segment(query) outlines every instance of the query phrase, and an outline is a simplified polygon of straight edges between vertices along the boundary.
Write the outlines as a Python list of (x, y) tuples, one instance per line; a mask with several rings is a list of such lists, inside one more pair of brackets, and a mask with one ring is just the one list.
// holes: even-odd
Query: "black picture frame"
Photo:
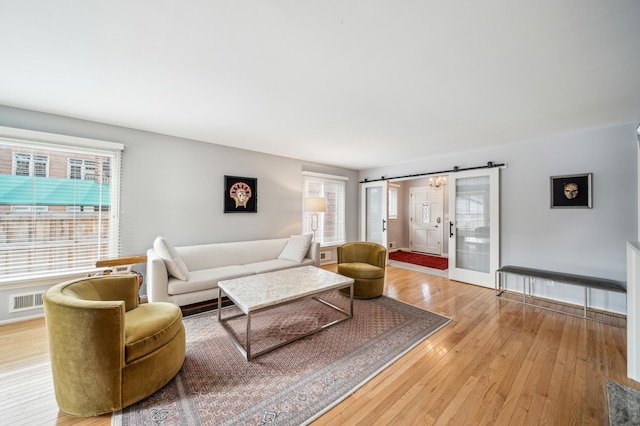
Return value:
[[(592, 173), (586, 173), (584, 174), (579, 174), (556, 176), (551, 176), (551, 208), (592, 208)], [(567, 191), (567, 195), (565, 195), (565, 188)]]
[(230, 176), (224, 175), (224, 213), (257, 213), (257, 178)]

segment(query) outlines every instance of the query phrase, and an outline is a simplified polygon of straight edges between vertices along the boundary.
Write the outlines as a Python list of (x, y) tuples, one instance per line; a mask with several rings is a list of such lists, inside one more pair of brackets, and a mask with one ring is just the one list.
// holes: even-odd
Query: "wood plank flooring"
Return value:
[[(610, 379), (637, 389), (640, 385), (626, 377), (626, 329), (566, 315), (497, 298), (492, 290), (452, 281), (444, 278), (390, 266), (387, 270), (385, 295), (454, 318), (452, 322), (396, 362), (313, 423), (313, 425), (441, 425), (521, 425), (528, 424), (573, 425), (608, 425), (605, 379)], [(57, 408), (53, 391), (44, 318), (0, 326), (0, 424), (23, 425), (109, 425), (111, 415), (83, 418), (66, 415)], [(328, 265), (326, 269), (335, 271), (337, 265)]]

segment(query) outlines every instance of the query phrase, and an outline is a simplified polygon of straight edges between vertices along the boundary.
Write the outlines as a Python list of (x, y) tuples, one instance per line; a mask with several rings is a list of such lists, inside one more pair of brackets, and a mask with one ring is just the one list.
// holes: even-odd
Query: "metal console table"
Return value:
[[(503, 296), (505, 292), (511, 291), (506, 289), (504, 279), (506, 274), (518, 275), (523, 277), (522, 295), (522, 299), (512, 298), (506, 299), (521, 302), (528, 305), (540, 307), (558, 312), (582, 317), (615, 325), (619, 325), (620, 321), (614, 321), (610, 319), (615, 318), (619, 320), (626, 317), (623, 315), (595, 310), (589, 306), (589, 289), (596, 289), (626, 294), (626, 283), (615, 280), (563, 273), (515, 266), (504, 266), (496, 270), (495, 292), (498, 297)], [(556, 309), (552, 307), (555, 304), (561, 306), (567, 306), (559, 302), (545, 299), (546, 307), (534, 302), (540, 299), (532, 294), (532, 284), (535, 279), (540, 279), (573, 285), (583, 287), (584, 291), (584, 302), (581, 307), (582, 315), (575, 314), (566, 310)], [(589, 312), (597, 312), (601, 315), (597, 318), (593, 316), (589, 316)]]

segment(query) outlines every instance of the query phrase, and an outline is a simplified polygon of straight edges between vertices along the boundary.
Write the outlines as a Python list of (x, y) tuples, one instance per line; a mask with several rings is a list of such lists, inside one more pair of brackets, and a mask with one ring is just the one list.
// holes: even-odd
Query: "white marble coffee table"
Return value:
[[(241, 312), (222, 319), (222, 309), (218, 308), (218, 320), (229, 334), (247, 360), (251, 359), (353, 317), (353, 279), (312, 266), (295, 268), (221, 281), (218, 284), (218, 307), (222, 306), (222, 298), (225, 294)], [(306, 297), (310, 297), (342, 313), (344, 317), (328, 323), (302, 335), (293, 338), (257, 353), (251, 353), (251, 316), (256, 313), (299, 300)], [(328, 291), (348, 287), (350, 291), (350, 308), (349, 312), (320, 298), (319, 295)], [(246, 332), (246, 348), (240, 343), (229, 327), (225, 322), (244, 315), (247, 317)]]

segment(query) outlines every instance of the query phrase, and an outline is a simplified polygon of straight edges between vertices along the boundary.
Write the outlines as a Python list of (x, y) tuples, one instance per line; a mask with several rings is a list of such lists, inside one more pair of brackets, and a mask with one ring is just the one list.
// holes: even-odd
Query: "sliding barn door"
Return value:
[(499, 266), (499, 168), (490, 168), (449, 174), (449, 194), (450, 198), (449, 211), (450, 222), (449, 235), (449, 275), (450, 279), (493, 288), (495, 271)]
[(361, 183), (361, 219), (360, 240), (374, 242), (382, 245), (387, 248), (387, 198), (388, 184), (385, 180), (380, 182)]

